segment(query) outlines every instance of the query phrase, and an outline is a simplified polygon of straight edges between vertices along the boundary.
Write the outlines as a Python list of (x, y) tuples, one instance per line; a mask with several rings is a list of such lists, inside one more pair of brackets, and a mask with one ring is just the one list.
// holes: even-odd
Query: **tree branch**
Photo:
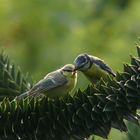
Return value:
[(77, 91), (73, 97), (66, 95), (66, 97), (53, 100), (46, 97), (42, 99), (36, 98), (29, 98), (22, 100), (19, 102), (13, 101), (15, 100), (10, 101), (15, 96), (24, 91), (27, 90), (28, 84), (27, 80), (15, 69), (14, 65), (10, 65), (8, 58), (1, 54), (0, 59), (0, 77), (2, 77), (0, 81), (0, 97), (9, 96), (10, 98), (4, 98), (0, 103), (0, 139), (13, 139), (15, 140), (21, 138), (21, 139), (54, 140), (58, 139), (63, 140), (69, 140), (71, 136), (76, 139), (83, 139), (88, 137), (93, 134), (106, 138), (110, 132), (111, 126), (122, 131), (127, 131), (127, 128), (124, 122), (124, 118), (125, 119), (139, 125), (138, 118), (139, 116), (136, 112), (140, 105), (140, 48), (137, 46), (138, 53), (138, 57), (131, 57), (131, 64), (124, 64), (124, 72), (118, 73), (116, 79), (108, 78), (108, 82), (106, 83), (102, 80), (94, 87), (90, 85), (85, 91)]

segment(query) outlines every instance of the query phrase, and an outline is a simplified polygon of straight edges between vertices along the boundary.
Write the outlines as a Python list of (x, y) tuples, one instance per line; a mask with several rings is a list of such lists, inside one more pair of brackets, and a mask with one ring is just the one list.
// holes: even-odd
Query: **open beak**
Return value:
[(75, 70), (78, 70), (74, 68), (73, 73), (72, 71), (72, 75), (75, 75), (77, 71)]
[(75, 75), (76, 71), (74, 71), (73, 70), (72, 75)]

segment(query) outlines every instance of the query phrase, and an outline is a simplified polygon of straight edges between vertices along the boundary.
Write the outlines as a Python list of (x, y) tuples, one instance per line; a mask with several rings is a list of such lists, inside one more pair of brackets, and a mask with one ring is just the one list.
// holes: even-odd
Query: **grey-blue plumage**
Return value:
[(75, 68), (75, 69), (80, 71), (94, 84), (100, 80), (102, 78), (103, 80), (107, 80), (108, 78), (108, 74), (110, 74), (115, 77), (116, 75), (113, 71), (109, 66), (109, 65), (104, 62), (104, 61), (97, 57), (91, 55), (85, 54), (81, 54), (77, 56), (74, 62)]
[(23, 95), (20, 95), (15, 99), (19, 100), (25, 97), (26, 96), (38, 96), (42, 94), (46, 96), (54, 98), (55, 97), (59, 97), (64, 95), (69, 92), (75, 87), (77, 79), (77, 74), (74, 70), (75, 67), (71, 64), (68, 64), (66, 65), (60, 69), (59, 69), (48, 74), (41, 80), (36, 84), (28, 91), (27, 92), (22, 94)]
[(89, 60), (93, 62), (92, 63), (97, 65), (98, 66), (103, 70), (107, 72), (115, 77), (116, 75), (113, 71), (109, 66), (108, 64), (107, 64), (102, 60), (97, 57), (93, 56), (90, 55), (90, 59), (92, 60)]

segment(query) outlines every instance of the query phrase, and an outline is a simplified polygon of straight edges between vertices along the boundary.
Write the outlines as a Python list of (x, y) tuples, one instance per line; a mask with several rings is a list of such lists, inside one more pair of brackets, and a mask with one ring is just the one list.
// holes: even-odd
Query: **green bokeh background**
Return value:
[[(43, 77), (49, 72), (59, 68), (68, 63), (73, 63), (74, 59), (78, 54), (87, 52), (88, 53), (99, 57), (103, 59), (112, 67), (114, 71), (122, 71), (123, 67), (123, 63), (126, 63), (130, 61), (129, 55), (133, 55), (136, 54), (135, 44), (140, 34), (140, 0), (67, 0), (26, 0), (22, 1), (16, 0), (0, 0), (0, 49), (4, 49), (11, 59), (15, 63), (21, 67), (23, 73), (28, 72), (32, 76), (34, 81), (37, 81)], [(112, 129), (108, 140), (139, 140), (140, 132), (139, 128), (134, 125), (128, 124), (132, 134), (132, 128), (136, 129), (131, 136), (126, 133), (122, 133), (117, 130)], [(88, 83), (87, 79), (79, 72), (77, 88), (85, 89)], [(96, 136), (95, 140), (100, 140), (102, 139)]]

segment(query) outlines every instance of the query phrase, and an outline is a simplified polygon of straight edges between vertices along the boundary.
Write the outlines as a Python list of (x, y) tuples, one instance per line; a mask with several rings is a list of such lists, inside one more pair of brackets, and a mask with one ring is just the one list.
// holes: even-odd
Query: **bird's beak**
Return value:
[(74, 71), (78, 70), (78, 68), (74, 68)]
[(74, 71), (76, 71), (80, 68), (78, 66), (75, 66)]
[(75, 65), (74, 71), (79, 70), (81, 67), (80, 68), (78, 64), (76, 67)]
[(71, 75), (72, 78), (75, 77), (76, 71), (75, 69), (72, 73), (72, 77)]
[(76, 71), (75, 68), (72, 73), (72, 75), (75, 75)]
[(74, 69), (75, 71), (80, 69), (81, 67), (81, 61), (78, 61), (78, 60), (74, 62), (75, 68)]
[(80, 69), (79, 65), (80, 67), (80, 64), (76, 62), (74, 65), (75, 67), (74, 66), (74, 71), (78, 70), (79, 69)]

